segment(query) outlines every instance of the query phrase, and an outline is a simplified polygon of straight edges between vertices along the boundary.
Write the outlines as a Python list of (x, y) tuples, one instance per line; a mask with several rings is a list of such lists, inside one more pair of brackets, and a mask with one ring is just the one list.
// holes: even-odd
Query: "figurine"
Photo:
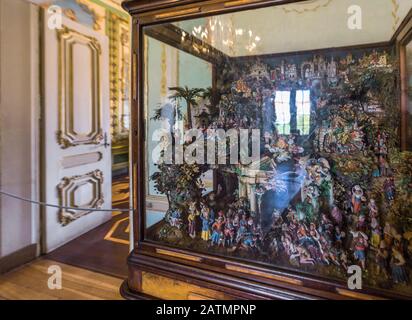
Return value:
[(239, 222), (239, 226), (237, 234), (236, 242), (239, 242), (242, 238), (246, 232), (247, 230), (247, 223), (246, 214), (244, 213), (243, 212), (241, 220)]
[(372, 231), (371, 232), (371, 245), (376, 248), (378, 247), (381, 241), (381, 228), (378, 221), (376, 217), (372, 217), (371, 220), (370, 226)]
[(383, 186), (386, 198), (389, 202), (393, 201), (395, 196), (395, 188), (394, 179), (392, 176), (391, 178), (387, 178), (384, 183), (384, 186)]
[(176, 228), (180, 229), (182, 223), (181, 222), (181, 216), (180, 212), (176, 209), (175, 209), (173, 210), (172, 210), (170, 218), (170, 224), (172, 227), (176, 227)]
[(342, 247), (343, 241), (346, 235), (344, 231), (341, 230), (339, 226), (335, 226), (335, 242), (338, 248)]
[(245, 248), (249, 249), (255, 246), (255, 243), (253, 233), (249, 231), (247, 231), (243, 234), (242, 239), (242, 246)]
[(309, 264), (314, 265), (315, 263), (315, 261), (311, 256), (308, 250), (306, 249), (302, 246), (298, 246), (297, 249), (297, 254), (299, 258), (299, 263), (302, 264)]
[(321, 217), (321, 225), (320, 227), (322, 231), (329, 234), (330, 235), (332, 233), (333, 229), (333, 225), (332, 221), (328, 218), (326, 214), (322, 214)]
[(358, 215), (357, 225), (356, 223), (357, 229), (359, 231), (366, 232), (367, 223), (365, 214), (364, 213), (360, 213), (359, 217)]
[[(213, 252), (253, 262), (283, 267), (288, 263), (295, 267), (324, 276), (345, 279), (347, 267), (357, 262), (364, 270), (365, 286), (387, 286), (390, 279), (399, 284), (408, 283), (412, 257), (412, 235), (404, 212), (408, 213), (406, 185), (410, 184), (395, 130), (390, 129), (397, 119), (386, 111), (389, 101), (383, 101), (378, 87), (387, 81), (375, 81), (382, 71), (388, 81), (395, 68), (391, 69), (381, 52), (366, 55), (359, 61), (359, 50), (355, 56), (339, 53), (336, 57), (317, 55), (311, 59), (291, 55), (287, 60), (273, 58), (240, 63), (235, 66), (229, 62), (217, 79), (216, 88), (219, 92), (212, 107), (199, 102), (197, 107), (193, 106), (193, 115), (197, 114), (207, 142), (227, 139), (218, 137), (217, 130), (233, 130), (239, 133), (240, 129), (259, 130), (264, 144), (261, 161), (248, 166), (244, 164), (177, 167), (165, 167), (159, 164), (159, 173), (154, 175), (154, 185), (162, 189), (171, 186), (174, 192), (157, 190), (169, 198), (169, 209), (165, 217), (166, 226), (154, 234), (153, 241), (157, 236), (170, 244), (181, 246), (190, 250), (204, 250), (207, 246)], [(304, 120), (304, 126), (311, 131), (309, 135), (299, 134), (301, 120), (294, 105), (290, 111), (290, 134), (280, 134), (275, 99), (280, 90), (310, 90), (309, 115)], [(208, 192), (202, 189), (207, 185), (204, 177), (211, 168), (213, 172), (214, 191)], [(178, 124), (171, 121), (169, 130), (176, 134)], [(184, 142), (184, 137), (175, 137), (171, 143)], [(183, 238), (176, 228), (188, 230)], [(390, 86), (383, 91), (391, 99)], [(376, 70), (378, 65), (386, 65), (385, 70)], [(366, 90), (358, 90), (361, 85), (367, 84)], [(290, 103), (295, 105), (293, 92)], [(181, 116), (174, 111), (173, 119)], [(191, 175), (193, 167), (199, 171)], [(408, 248), (403, 239), (410, 241)], [(403, 212), (397, 216), (399, 206)], [(179, 210), (188, 206), (189, 210)]]
[(348, 257), (346, 251), (342, 250), (339, 255), (339, 260), (340, 264), (344, 269), (346, 271), (348, 267)]
[(224, 240), (225, 238), (224, 245), (225, 247), (229, 247), (233, 246), (235, 238), (235, 233), (236, 231), (231, 219), (229, 216), (229, 219), (228, 217), (224, 226)]
[(404, 257), (400, 251), (398, 251), (394, 246), (392, 249), (392, 257), (390, 262), (390, 266), (392, 271), (392, 278), (395, 284), (405, 284), (409, 282), (409, 276), (406, 269), (406, 262)]
[(354, 238), (353, 243), (354, 257), (356, 261), (359, 261), (363, 270), (366, 270), (366, 250), (368, 246), (368, 241), (367, 243), (368, 238), (363, 232), (357, 231), (359, 232), (351, 232)]
[(381, 240), (380, 243), (375, 255), (376, 269), (378, 275), (379, 275), (383, 272), (386, 278), (389, 278), (388, 271), (388, 264), (389, 252), (386, 245), (385, 241)]
[(224, 220), (220, 217), (213, 223), (212, 228), (213, 232), (212, 233), (211, 240), (211, 244), (213, 245), (217, 245), (221, 244), (221, 239), (223, 239), (223, 232)]
[(394, 235), (396, 232), (392, 226), (389, 222), (386, 222), (385, 225), (384, 230), (383, 228), (384, 239), (387, 246), (390, 247), (392, 246), (394, 239)]
[(238, 229), (240, 224), (240, 220), (239, 215), (237, 212), (234, 216), (233, 221), (232, 223), (235, 230), (235, 233)]
[(377, 159), (376, 158), (374, 163), (373, 166), (372, 176), (375, 178), (377, 178), (381, 176), (381, 171), (379, 165), (379, 160)]
[(362, 203), (363, 193), (364, 195), (362, 188), (358, 185), (357, 185), (352, 188), (352, 198), (351, 202), (352, 206), (352, 212), (357, 215), (358, 214), (360, 213), (362, 207)]
[(379, 167), (380, 175), (380, 176), (384, 177), (387, 176), (389, 170), (389, 166), (385, 158), (381, 154), (378, 158)]
[(192, 210), (188, 216), (188, 231), (189, 235), (193, 240), (196, 236), (196, 213), (193, 211)]
[(369, 211), (369, 217), (371, 218), (375, 217), (376, 219), (378, 216), (378, 207), (376, 203), (375, 199), (370, 199), (368, 207)]
[(202, 223), (202, 231), (201, 236), (202, 240), (207, 241), (209, 241), (211, 237), (211, 234), (210, 227), (213, 222), (209, 215), (210, 209), (205, 206), (202, 209), (202, 213), (200, 217), (201, 217)]
[(331, 212), (331, 216), (333, 220), (333, 222), (339, 226), (341, 226), (343, 222), (343, 216), (341, 210), (336, 206), (334, 206)]

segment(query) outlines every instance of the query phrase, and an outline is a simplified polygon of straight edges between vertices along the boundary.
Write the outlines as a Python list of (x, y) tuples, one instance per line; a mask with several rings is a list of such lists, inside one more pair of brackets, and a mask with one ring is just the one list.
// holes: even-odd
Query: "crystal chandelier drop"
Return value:
[[(232, 19), (222, 19), (222, 17), (210, 17), (205, 25), (194, 26), (191, 32), (193, 36), (201, 40), (210, 44), (214, 47), (218, 47), (219, 41), (230, 53), (235, 54), (235, 43), (241, 46), (243, 46), (246, 51), (251, 52), (256, 51), (261, 40), (261, 37), (253, 32), (250, 28), (234, 28)], [(183, 40), (186, 35), (181, 39)]]

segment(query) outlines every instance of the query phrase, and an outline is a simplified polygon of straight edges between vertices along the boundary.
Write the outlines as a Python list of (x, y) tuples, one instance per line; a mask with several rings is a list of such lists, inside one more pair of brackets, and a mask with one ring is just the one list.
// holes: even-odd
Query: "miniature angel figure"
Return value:
[(406, 261), (403, 255), (399, 250), (394, 247), (392, 249), (392, 257), (390, 262), (390, 266), (392, 271), (392, 278), (395, 284), (407, 284), (409, 281), (409, 276), (406, 269)]

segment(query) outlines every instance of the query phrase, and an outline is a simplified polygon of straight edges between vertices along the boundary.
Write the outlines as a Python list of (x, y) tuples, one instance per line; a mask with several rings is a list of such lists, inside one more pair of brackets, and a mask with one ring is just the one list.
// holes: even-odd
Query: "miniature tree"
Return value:
[(183, 87), (170, 87), (169, 90), (174, 91), (176, 92), (168, 98), (172, 99), (176, 101), (179, 101), (183, 99), (186, 103), (187, 109), (187, 126), (191, 129), (193, 125), (192, 120), (192, 108), (197, 106), (199, 104), (198, 103), (197, 99), (201, 97), (205, 90), (200, 88), (196, 88), (190, 89), (187, 86)]

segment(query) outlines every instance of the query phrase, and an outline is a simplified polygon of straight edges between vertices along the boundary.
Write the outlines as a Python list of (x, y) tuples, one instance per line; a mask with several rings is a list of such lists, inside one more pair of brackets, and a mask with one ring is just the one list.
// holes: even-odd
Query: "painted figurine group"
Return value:
[[(410, 283), (412, 255), (408, 229), (398, 223), (397, 217), (390, 212), (398, 196), (399, 188), (390, 154), (394, 151), (393, 135), (385, 126), (381, 105), (376, 107), (376, 101), (359, 103), (353, 96), (352, 78), (363, 79), (361, 72), (393, 72), (386, 55), (374, 52), (358, 60), (351, 55), (337, 61), (316, 56), (313, 61), (306, 60), (299, 65), (284, 63), (269, 67), (259, 62), (243, 71), (233, 72), (220, 82), (223, 87), (216, 105), (217, 112), (206, 111), (207, 121), (197, 123), (207, 135), (208, 129), (261, 129), (261, 160), (248, 166), (216, 166), (208, 168), (219, 172), (216, 190), (212, 194), (221, 193), (221, 203), (208, 195), (197, 193), (197, 199), (188, 197), (181, 203), (171, 200), (167, 221), (171, 227), (181, 231), (180, 238), (189, 243), (222, 254), (260, 261), (278, 266), (297, 268), (338, 277), (346, 276), (348, 267), (354, 264), (361, 266), (368, 284), (390, 288), (396, 285), (407, 287)], [(302, 87), (311, 91), (310, 133), (304, 136), (296, 129), (287, 134), (281, 134), (276, 121), (274, 97), (279, 90), (295, 90)], [(342, 89), (351, 90), (349, 94), (335, 93)]]

